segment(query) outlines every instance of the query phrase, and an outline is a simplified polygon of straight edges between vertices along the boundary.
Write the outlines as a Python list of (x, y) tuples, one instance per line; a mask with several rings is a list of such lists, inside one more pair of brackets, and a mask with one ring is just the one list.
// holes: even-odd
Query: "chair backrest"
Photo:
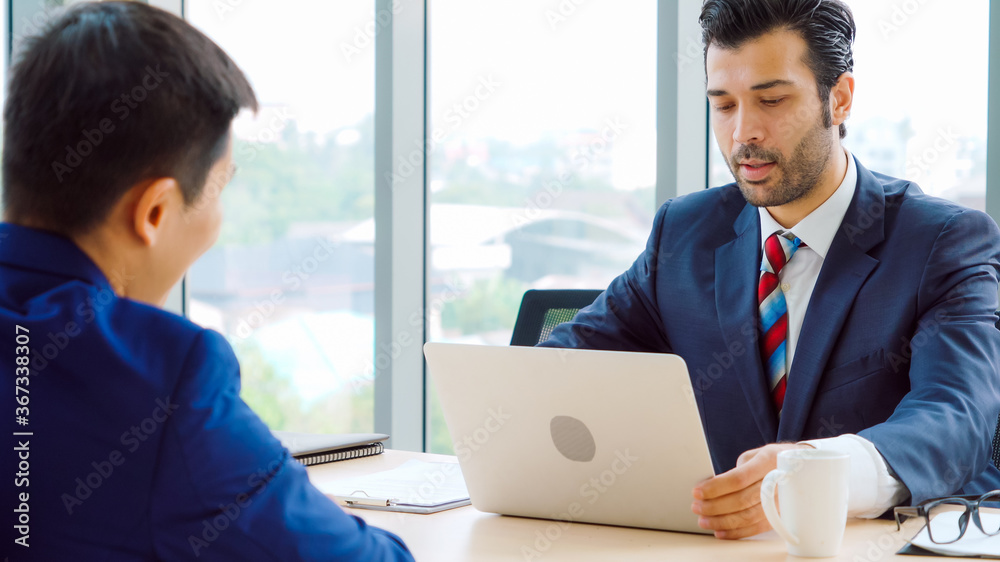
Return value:
[(572, 320), (579, 310), (591, 304), (604, 291), (600, 290), (529, 290), (524, 294), (519, 310), (510, 345), (517, 346), (533, 346), (547, 339), (557, 325)]
[[(1000, 416), (998, 416), (997, 426), (995, 432), (993, 440), (993, 462), (996, 467), (1000, 468)], [(1000, 311), (997, 311), (996, 314), (998, 318), (995, 325), (1000, 330)]]
[(993, 461), (994, 465), (1000, 468), (1000, 416), (998, 416), (998, 422), (997, 426), (993, 440)]
[[(992, 442), (992, 463), (998, 468), (1000, 468), (1000, 416), (998, 416), (997, 423)], [(1000, 320), (999, 318), (996, 325), (999, 330), (1000, 328)], [(1000, 312), (997, 312), (998, 316), (1000, 316)]]

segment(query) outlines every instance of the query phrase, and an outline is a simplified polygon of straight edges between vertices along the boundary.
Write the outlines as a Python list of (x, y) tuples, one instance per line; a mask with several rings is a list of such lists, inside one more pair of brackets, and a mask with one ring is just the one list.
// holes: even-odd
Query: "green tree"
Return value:
[(442, 327), (447, 330), (456, 329), (464, 334), (471, 334), (499, 330), (512, 330), (520, 303), (527, 286), (516, 280), (497, 275), (491, 279), (476, 281), (465, 294), (445, 305), (442, 310)]
[(233, 344), (239, 360), (241, 372), (241, 397), (271, 429), (284, 429), (291, 417), (301, 410), (301, 401), (287, 378), (280, 375), (271, 363), (266, 360), (257, 344), (244, 341)]
[(348, 384), (307, 403), (303, 401), (290, 378), (279, 373), (275, 366), (269, 362), (256, 343), (244, 341), (234, 345), (241, 367), (241, 397), (271, 429), (318, 433), (368, 433), (373, 431), (374, 393), (372, 384), (367, 381), (357, 385)]
[(335, 131), (324, 137), (301, 133), (293, 122), (284, 130), (280, 141), (268, 143), (239, 140), (234, 144), (234, 159), (238, 172), (222, 195), (226, 216), (220, 242), (224, 244), (259, 244), (281, 239), (294, 222), (310, 222), (361, 221), (371, 217), (374, 211), (374, 157), (372, 151), (372, 120), (369, 116), (350, 131), (359, 135), (355, 143), (339, 144), (335, 141), (343, 130)]

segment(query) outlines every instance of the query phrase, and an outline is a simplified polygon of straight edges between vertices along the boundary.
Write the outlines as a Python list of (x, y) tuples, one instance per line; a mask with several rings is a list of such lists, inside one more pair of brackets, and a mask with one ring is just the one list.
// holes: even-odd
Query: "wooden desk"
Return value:
[[(348, 512), (363, 518), (368, 523), (394, 532), (405, 541), (417, 560), (430, 562), (515, 560), (622, 561), (676, 560), (681, 561), (754, 561), (807, 560), (789, 556), (784, 542), (772, 532), (750, 539), (738, 541), (723, 541), (707, 536), (577, 523), (564, 523), (484, 513), (469, 506), (428, 515), (410, 514), (347, 508)], [(906, 543), (896, 530), (895, 522), (880, 520), (849, 520), (840, 557), (827, 559), (855, 562), (877, 562), (894, 558), (911, 562), (936, 558), (894, 555)], [(326, 480), (358, 476), (393, 468), (412, 458), (436, 462), (456, 462), (456, 457), (389, 450), (377, 456), (310, 467), (308, 471), (312, 482), (319, 484)]]

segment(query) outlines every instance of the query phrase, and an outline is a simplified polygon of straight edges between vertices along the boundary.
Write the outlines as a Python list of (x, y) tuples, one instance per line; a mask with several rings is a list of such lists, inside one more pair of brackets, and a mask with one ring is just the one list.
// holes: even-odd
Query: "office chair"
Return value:
[(993, 440), (993, 461), (994, 465), (1000, 468), (1000, 416), (998, 416), (998, 423), (995, 432)]
[[(1000, 468), (1000, 416), (998, 416), (998, 420), (992, 444), (993, 450), (993, 455), (992, 459), (995, 466)], [(995, 326), (1000, 330), (1000, 311), (996, 311), (995, 313), (998, 317)]]
[(571, 320), (580, 309), (592, 304), (603, 291), (599, 290), (529, 290), (523, 296), (512, 335), (510, 346), (533, 346), (547, 339), (557, 325)]

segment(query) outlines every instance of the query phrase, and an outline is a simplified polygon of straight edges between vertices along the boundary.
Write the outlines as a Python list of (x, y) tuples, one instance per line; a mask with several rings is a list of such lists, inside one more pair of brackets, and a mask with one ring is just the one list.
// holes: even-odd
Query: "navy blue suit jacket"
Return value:
[[(239, 397), (239, 367), (228, 342), (220, 335), (158, 308), (116, 296), (106, 276), (67, 238), (10, 224), (0, 224), (0, 369), (6, 431), (0, 439), (4, 519), (0, 539), (13, 560), (137, 561), (142, 560), (412, 560), (399, 538), (347, 514), (309, 483), (306, 473)], [(28, 527), (18, 530), (12, 523), (19, 505), (26, 504)], [(15, 413), (15, 394), (29, 397), (26, 409)], [(14, 543), (27, 530), (29, 548)], [(29, 356), (28, 374), (14, 371)], [(28, 420), (26, 425), (17, 424), (16, 414)]]
[(809, 302), (788, 380), (780, 423), (770, 399), (758, 346), (756, 291), (761, 260), (759, 210), (747, 204), (735, 183), (671, 199), (658, 210), (646, 249), (629, 270), (614, 280), (606, 291), (570, 323), (562, 324), (542, 346), (676, 353), (686, 361), (717, 473), (733, 468), (740, 453), (770, 443), (857, 434), (873, 442), (890, 467), (910, 491), (913, 502), (957, 492), (976, 493), (1000, 487), (1000, 471), (990, 462), (991, 442), (1000, 409), (1000, 332), (995, 328), (1000, 260), (1000, 232), (990, 216), (923, 194), (915, 184), (868, 171), (858, 163), (858, 189), (828, 253)]

